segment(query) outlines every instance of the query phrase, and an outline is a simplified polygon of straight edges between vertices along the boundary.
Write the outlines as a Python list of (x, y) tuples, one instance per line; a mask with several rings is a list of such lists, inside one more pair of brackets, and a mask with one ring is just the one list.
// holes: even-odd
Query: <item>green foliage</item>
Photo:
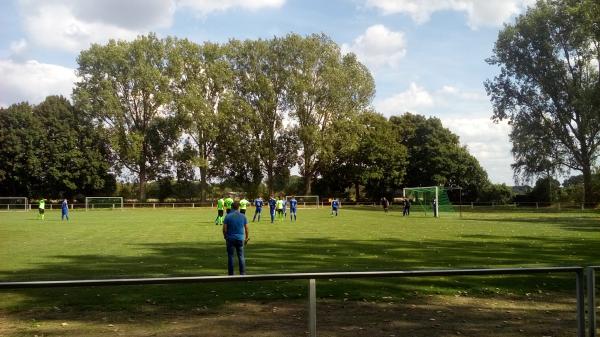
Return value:
[(513, 196), (513, 192), (511, 188), (505, 184), (486, 184), (481, 190), (479, 196), (478, 201), (483, 202), (492, 202), (500, 204), (507, 204), (512, 201)]
[(115, 178), (110, 173), (110, 151), (107, 143), (94, 125), (90, 116), (76, 109), (64, 97), (48, 96), (45, 101), (34, 107), (24, 104), (15, 105), (0, 111), (0, 138), (3, 145), (0, 150), (0, 193), (12, 195), (59, 197), (73, 197), (77, 195), (111, 194), (115, 187)]
[(585, 200), (592, 202), (591, 169), (598, 155), (600, 131), (600, 94), (598, 62), (600, 58), (598, 51), (600, 36), (598, 32), (598, 1), (552, 0), (539, 0), (536, 5), (517, 18), (515, 23), (506, 26), (500, 33), (494, 49), (494, 55), (488, 60), (489, 64), (498, 66), (501, 72), (492, 80), (486, 81), (485, 86), (494, 107), (494, 120), (508, 120), (514, 127), (511, 139), (516, 160), (515, 171), (526, 176), (551, 174), (559, 170), (577, 170), (583, 172), (584, 180)]
[(130, 172), (136, 175), (139, 182), (139, 199), (145, 199), (145, 182), (157, 178), (163, 173), (170, 154), (170, 147), (178, 138), (178, 124), (168, 109), (172, 100), (167, 53), (167, 41), (158, 39), (154, 34), (145, 36), (141, 36), (131, 42), (110, 40), (106, 45), (94, 44), (88, 49), (81, 52), (78, 58), (78, 74), (81, 79), (74, 90), (74, 98), (78, 107), (86, 113), (95, 117), (98, 123), (104, 127), (110, 141), (118, 168), (124, 167)]
[(400, 116), (391, 116), (390, 121), (394, 127), (400, 143), (408, 149), (408, 165), (406, 169), (405, 186), (459, 186), (463, 188), (467, 197), (465, 201), (475, 200), (479, 194), (480, 189), (489, 184), (486, 172), (482, 168), (476, 158), (471, 155), (466, 147), (460, 145), (459, 137), (443, 126), (438, 118), (425, 118), (424, 116), (407, 113)]

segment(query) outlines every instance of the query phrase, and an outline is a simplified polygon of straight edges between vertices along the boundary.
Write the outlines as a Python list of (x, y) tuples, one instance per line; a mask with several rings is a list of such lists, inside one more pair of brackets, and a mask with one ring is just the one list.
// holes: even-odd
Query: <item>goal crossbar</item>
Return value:
[(0, 211), (29, 211), (29, 203), (27, 197), (0, 197)]
[(86, 211), (93, 209), (113, 209), (117, 208), (124, 209), (124, 204), (123, 197), (85, 197), (85, 207)]
[(287, 203), (289, 204), (289, 201), (294, 197), (297, 201), (298, 207), (307, 208), (320, 208), (319, 197), (318, 195), (305, 195), (297, 196), (299, 195), (295, 195), (293, 196), (286, 196), (285, 198)]

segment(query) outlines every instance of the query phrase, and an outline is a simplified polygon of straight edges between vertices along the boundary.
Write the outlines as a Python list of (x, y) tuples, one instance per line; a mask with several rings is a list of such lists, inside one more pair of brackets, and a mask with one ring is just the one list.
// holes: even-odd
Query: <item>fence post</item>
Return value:
[(156, 204), (154, 202), (153, 204), (153, 209), (157, 208), (156, 207)]
[(195, 203), (192, 203), (192, 208), (195, 208)]
[(309, 332), (309, 337), (317, 337), (316, 330), (316, 279), (309, 279), (309, 314), (308, 312), (309, 320), (308, 324)]
[(560, 212), (561, 208), (561, 204), (559, 201), (558, 205), (558, 209)]
[(596, 337), (596, 310), (595, 303), (596, 305), (595, 294), (595, 271), (593, 267), (587, 267), (587, 273), (586, 277), (587, 277), (588, 315), (589, 333), (589, 337)]
[(577, 318), (577, 337), (585, 337), (585, 310), (584, 287), (584, 283), (585, 283), (583, 270), (578, 270), (576, 273), (576, 297), (577, 315), (576, 320)]
[(539, 207), (539, 203), (537, 201), (536, 203), (536, 209), (540, 208)]
[(175, 208), (175, 203), (173, 203), (172, 206), (172, 208)]
[(581, 205), (581, 209), (583, 212), (584, 208), (584, 203), (582, 203)]

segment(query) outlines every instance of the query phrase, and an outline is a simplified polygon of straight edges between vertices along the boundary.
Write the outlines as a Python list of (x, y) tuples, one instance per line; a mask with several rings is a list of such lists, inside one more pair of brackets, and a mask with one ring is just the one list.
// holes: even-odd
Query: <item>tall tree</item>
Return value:
[(400, 116), (391, 116), (390, 121), (394, 126), (400, 143), (406, 146), (408, 150), (408, 163), (405, 181), (406, 186), (460, 186), (475, 194), (489, 183), (487, 174), (480, 165), (476, 158), (469, 153), (468, 149), (460, 144), (459, 137), (443, 126), (439, 118), (427, 118), (423, 116), (407, 113)]
[(168, 74), (168, 62), (166, 50), (166, 42), (152, 34), (145, 36), (141, 36), (131, 42), (110, 40), (106, 45), (94, 44), (88, 49), (81, 52), (77, 60), (79, 80), (74, 91), (75, 102), (84, 112), (95, 115), (100, 124), (105, 128), (110, 140), (118, 168), (124, 168), (135, 175), (139, 183), (139, 198), (143, 201), (146, 197), (146, 182), (156, 178), (165, 170), (169, 148), (177, 139), (173, 121), (173, 115), (170, 111), (171, 95), (169, 88), (171, 80)]
[(228, 43), (229, 58), (235, 74), (234, 90), (236, 95), (242, 98), (244, 106), (250, 109), (251, 114), (248, 115), (247, 122), (251, 128), (250, 134), (256, 144), (252, 149), (260, 161), (262, 170), (266, 176), (267, 188), (271, 194), (273, 191), (277, 160), (277, 144), (284, 131), (283, 124), (283, 118), (286, 106), (286, 97), (287, 75), (285, 68), (289, 63), (288, 59), (291, 55), (280, 39), (276, 38), (272, 40), (249, 40), (243, 41), (233, 40)]
[(231, 91), (233, 83), (233, 73), (226, 58), (225, 47), (218, 44), (206, 42), (202, 46), (185, 39), (183, 40), (170, 39), (169, 57), (170, 71), (173, 78), (172, 87), (174, 98), (178, 111), (186, 120), (185, 130), (196, 146), (198, 154), (197, 164), (199, 169), (200, 177), (201, 198), (205, 201), (206, 195), (205, 191), (212, 176), (214, 159), (220, 128), (228, 122), (224, 114), (219, 112), (222, 101), (231, 98)]
[[(484, 83), (494, 107), (493, 118), (498, 121), (507, 120), (517, 127), (526, 130), (511, 138), (517, 159), (527, 151), (529, 156), (551, 158), (557, 166), (582, 172), (584, 181), (584, 198), (586, 202), (593, 201), (591, 188), (592, 168), (597, 159), (600, 136), (600, 82), (599, 71), (600, 51), (599, 6), (597, 1), (581, 0), (539, 0), (536, 5), (517, 18), (514, 24), (507, 25), (500, 33), (496, 42), (493, 56), (486, 61), (500, 68), (500, 74)], [(534, 129), (551, 136), (537, 139), (535, 148), (521, 145), (535, 137)]]
[(0, 193), (14, 195), (64, 197), (72, 197), (78, 194), (88, 195), (113, 193), (115, 186), (115, 177), (109, 173), (110, 165), (110, 153), (107, 143), (93, 123), (92, 118), (84, 113), (75, 109), (67, 99), (57, 96), (49, 96), (39, 105), (32, 107), (27, 104), (14, 105), (5, 110), (0, 111), (0, 141), (3, 145), (0, 150)]
[(328, 37), (324, 35), (311, 35), (307, 37), (302, 37), (296, 34), (290, 34), (283, 41), (287, 51), (295, 57), (288, 58), (291, 62), (286, 69), (290, 74), (288, 82), (287, 99), (287, 106), (291, 116), (297, 124), (297, 133), (301, 144), (300, 171), (304, 179), (304, 194), (311, 194), (311, 185), (318, 172), (318, 161), (326, 148), (324, 143), (333, 124), (341, 119), (350, 119), (359, 112), (367, 108), (374, 96), (374, 84), (372, 76), (366, 67), (359, 62), (353, 54), (342, 56), (339, 47)]

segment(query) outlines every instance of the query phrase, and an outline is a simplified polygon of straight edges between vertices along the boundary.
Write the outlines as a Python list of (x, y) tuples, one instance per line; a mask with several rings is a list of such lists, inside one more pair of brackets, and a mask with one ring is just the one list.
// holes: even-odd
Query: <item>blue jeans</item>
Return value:
[(244, 246), (244, 241), (242, 240), (230, 239), (226, 239), (227, 252), (228, 256), (228, 275), (234, 275), (234, 249), (237, 253), (238, 258), (240, 275), (245, 275), (245, 269)]

